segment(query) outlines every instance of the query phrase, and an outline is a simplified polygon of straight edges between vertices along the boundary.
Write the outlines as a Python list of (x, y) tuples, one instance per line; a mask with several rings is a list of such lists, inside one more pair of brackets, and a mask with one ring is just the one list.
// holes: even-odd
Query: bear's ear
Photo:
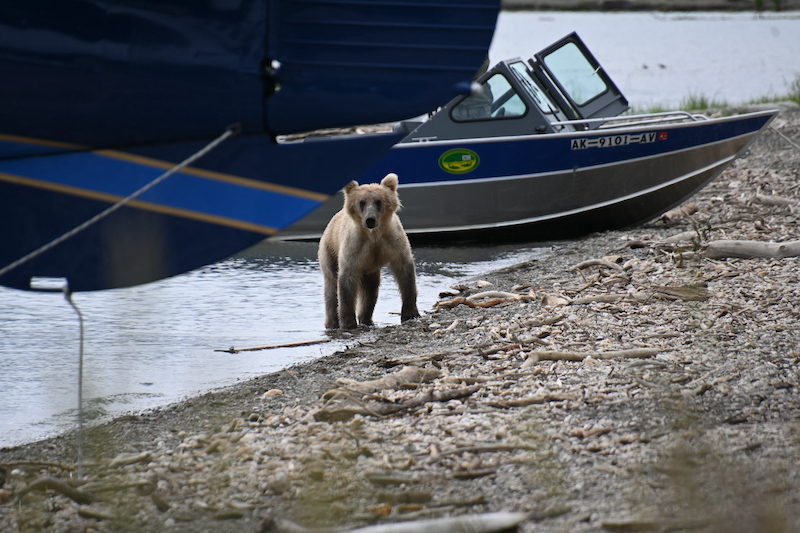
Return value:
[(347, 195), (351, 193), (355, 189), (359, 186), (358, 182), (354, 180), (353, 180), (347, 184), (344, 188), (344, 192), (346, 196)]
[(395, 173), (390, 173), (385, 176), (382, 180), (380, 184), (383, 186), (388, 188), (394, 192), (398, 191), (397, 190), (398, 184), (398, 177)]

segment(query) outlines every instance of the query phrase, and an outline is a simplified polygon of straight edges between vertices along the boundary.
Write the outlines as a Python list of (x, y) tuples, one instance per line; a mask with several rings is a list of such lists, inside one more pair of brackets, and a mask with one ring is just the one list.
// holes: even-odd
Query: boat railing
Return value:
[(694, 114), (684, 111), (671, 111), (667, 112), (632, 115), (624, 115), (612, 117), (599, 117), (593, 118), (551, 122), (552, 126), (574, 126), (577, 124), (584, 124), (590, 127), (599, 123), (596, 129), (608, 129), (633, 126), (670, 123), (689, 121), (693, 122), (697, 121), (710, 120), (705, 115), (699, 114)]

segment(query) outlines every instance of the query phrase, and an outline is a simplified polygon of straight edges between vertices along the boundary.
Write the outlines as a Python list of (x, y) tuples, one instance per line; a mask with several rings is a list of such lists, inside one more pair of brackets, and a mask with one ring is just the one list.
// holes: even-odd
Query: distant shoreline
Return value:
[[(502, 9), (507, 10), (557, 11), (751, 11), (756, 12), (757, 2), (753, 0), (502, 0)], [(776, 2), (772, 0), (762, 0), (763, 12), (770, 12), (800, 10), (800, 0), (780, 0), (777, 4), (781, 7), (776, 10)]]

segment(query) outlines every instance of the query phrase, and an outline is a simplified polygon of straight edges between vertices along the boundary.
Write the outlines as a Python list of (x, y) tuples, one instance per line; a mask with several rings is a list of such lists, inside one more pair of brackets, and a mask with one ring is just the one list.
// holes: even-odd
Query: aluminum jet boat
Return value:
[[(525, 61), (519, 58), (502, 61), (479, 77), (473, 95), (456, 97), (425, 120), (397, 125), (407, 135), (357, 181), (364, 183), (379, 181), (389, 171), (400, 175), (401, 220), (412, 241), (431, 242), (470, 240), (495, 242), (500, 240), (535, 241), (582, 236), (589, 233), (637, 225), (652, 219), (685, 201), (717, 176), (736, 159), (777, 114), (776, 110), (713, 119), (683, 111), (637, 115), (623, 114), (630, 108), (626, 99), (577, 34), (573, 33)], [(337, 196), (279, 236), (286, 239), (317, 239), (332, 215), (342, 207), (342, 196)]]
[[(171, 276), (224, 258), (278, 232), (312, 211), (353, 178), (357, 178), (405, 135), (401, 131), (298, 143), (278, 143), (277, 136), (323, 128), (402, 120), (422, 114), (461, 93), (469, 93), (472, 78), (485, 57), (494, 32), (500, 0), (374, 1), (330, 0), (140, 0), (133, 2), (111, 0), (5, 0), (0, 11), (0, 258), (0, 285), (31, 290), (31, 280), (65, 280), (73, 291), (126, 287)], [(59, 239), (145, 186), (234, 126), (238, 134), (118, 210), (63, 241)], [(55, 240), (59, 244), (34, 254)]]

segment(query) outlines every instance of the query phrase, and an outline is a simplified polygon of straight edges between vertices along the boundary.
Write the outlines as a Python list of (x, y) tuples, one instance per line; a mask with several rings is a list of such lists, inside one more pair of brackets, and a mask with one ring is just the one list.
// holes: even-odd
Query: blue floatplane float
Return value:
[[(364, 183), (378, 181), (389, 171), (400, 176), (401, 218), (409, 237), (416, 242), (471, 240), (494, 242), (501, 240), (537, 241), (581, 236), (589, 233), (636, 225), (652, 219), (685, 201), (717, 176), (736, 159), (777, 114), (776, 110), (712, 119), (685, 111), (626, 116), (627, 100), (579, 37), (574, 33), (529, 58), (502, 61), (479, 77), (473, 95), (457, 97), (422, 121), (401, 123), (395, 128), (406, 133), (404, 139), (357, 180)], [(336, 197), (280, 235), (287, 239), (313, 239), (320, 235), (330, 217), (342, 207), (342, 197)]]
[[(400, 131), (280, 144), (278, 136), (322, 128), (395, 121), (417, 116), (450, 100), (456, 94), (469, 93), (471, 81), (491, 44), (500, 0), (391, 0), (141, 0), (133, 3), (110, 0), (6, 0), (0, 10), (0, 243), (0, 285), (30, 290), (32, 279), (64, 279), (72, 290), (91, 290), (136, 285), (184, 272), (229, 256), (285, 228), (319, 206), (347, 182), (358, 177), (406, 135)], [(211, 151), (107, 217), (22, 263), (16, 262), (92, 219), (205, 147), (215, 138), (225, 139)]]

